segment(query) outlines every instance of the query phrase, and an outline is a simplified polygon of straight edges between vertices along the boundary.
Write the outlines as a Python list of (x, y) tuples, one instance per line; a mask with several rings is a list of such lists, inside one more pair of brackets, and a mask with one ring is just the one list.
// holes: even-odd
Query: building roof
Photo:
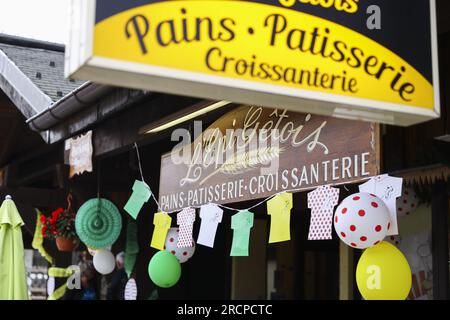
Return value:
[(64, 78), (64, 46), (62, 45), (5, 35), (0, 35), (0, 48), (13, 63), (46, 95), (51, 98), (54, 103), (67, 94), (74, 90), (84, 83), (84, 81), (77, 81)]

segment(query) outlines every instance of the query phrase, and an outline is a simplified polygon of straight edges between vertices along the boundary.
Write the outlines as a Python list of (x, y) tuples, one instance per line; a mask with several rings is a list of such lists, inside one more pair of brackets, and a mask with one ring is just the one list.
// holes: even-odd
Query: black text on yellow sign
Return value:
[[(102, 57), (191, 72), (198, 74), (218, 76), (260, 84), (274, 85), (282, 88), (297, 89), (386, 102), (429, 109), (434, 109), (433, 85), (416, 69), (392, 51), (363, 35), (339, 24), (289, 8), (296, 1), (280, 1), (280, 7), (244, 1), (165, 1), (146, 5), (122, 12), (100, 22), (95, 26), (94, 45), (94, 55)], [(358, 9), (358, 1), (332, 1), (304, 0), (299, 2), (315, 5), (330, 5), (330, 9), (352, 13)]]

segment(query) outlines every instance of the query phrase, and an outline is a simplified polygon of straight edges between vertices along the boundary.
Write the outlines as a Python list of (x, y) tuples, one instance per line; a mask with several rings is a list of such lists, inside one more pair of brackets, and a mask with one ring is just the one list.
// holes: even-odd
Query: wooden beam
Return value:
[(0, 187), (5, 186), (6, 186), (7, 177), (8, 175), (7, 170), (8, 172), (8, 167), (5, 167), (0, 169)]
[(340, 241), (339, 254), (339, 300), (353, 300), (354, 280), (355, 276), (353, 271), (354, 267), (353, 260), (353, 250), (347, 245)]
[(11, 195), (14, 202), (30, 205), (34, 207), (49, 207), (64, 206), (66, 197), (65, 191), (60, 189), (51, 189), (29, 188), (18, 188), (0, 187), (0, 201), (3, 201), (6, 195)]
[(11, 182), (15, 172), (15, 167), (13, 167), (10, 165), (0, 169), (0, 187), (4, 187), (11, 186)]
[(17, 186), (28, 185), (43, 177), (51, 178), (55, 177), (64, 159), (63, 156), (63, 144), (57, 144), (59, 145), (47, 146), (40, 152), (28, 154), (26, 157), (17, 159), (9, 166), (12, 172), (12, 173), (8, 180), (9, 182), (8, 186)]
[(26, 176), (25, 178), (17, 179), (17, 181), (15, 181), (15, 185), (25, 185), (30, 184), (42, 177), (49, 175), (49, 176), (56, 171), (56, 166), (51, 166), (41, 170), (35, 171), (31, 174)]
[(156, 135), (139, 135), (139, 129), (150, 122), (153, 119), (159, 119), (172, 112), (175, 112), (199, 102), (198, 99), (187, 98), (183, 97), (162, 95), (154, 99), (150, 102), (141, 104), (128, 110), (117, 117), (112, 118), (99, 125), (94, 131), (93, 138), (94, 152), (95, 156), (101, 156), (118, 154), (129, 150), (129, 147), (142, 139), (149, 138), (151, 139), (141, 142), (144, 144), (155, 142)]
[(8, 160), (9, 156), (10, 156), (13, 149), (17, 140), (17, 138), (21, 133), (24, 127), (24, 123), (19, 117), (15, 117), (12, 121), (12, 126), (7, 135), (5, 144), (3, 145), (1, 150), (0, 151), (0, 166), (3, 166)]
[[(198, 103), (182, 109), (148, 124), (147, 124), (139, 129), (138, 133), (142, 135), (147, 133), (151, 130), (156, 128), (189, 115), (202, 110), (210, 106), (219, 102), (220, 101), (216, 101), (204, 100)], [(189, 120), (183, 121), (185, 122)]]
[(69, 166), (67, 165), (61, 164), (57, 164), (56, 167), (56, 180), (57, 186), (61, 189), (67, 189), (68, 185), (69, 175)]

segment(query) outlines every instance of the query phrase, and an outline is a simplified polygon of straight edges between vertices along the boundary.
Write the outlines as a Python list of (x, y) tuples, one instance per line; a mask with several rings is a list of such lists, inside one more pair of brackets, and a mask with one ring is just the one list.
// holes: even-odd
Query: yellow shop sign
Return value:
[[(66, 72), (68, 76), (109, 84), (192, 96), (272, 107), (282, 105), (290, 110), (402, 125), (409, 125), (438, 117), (440, 113), (437, 65), (436, 25), (434, 0), (379, 0), (375, 6), (364, 0), (297, 0), (255, 1), (221, 0), (161, 1), (82, 0), (73, 2), (72, 33), (67, 55)], [(403, 14), (408, 7), (408, 15)]]

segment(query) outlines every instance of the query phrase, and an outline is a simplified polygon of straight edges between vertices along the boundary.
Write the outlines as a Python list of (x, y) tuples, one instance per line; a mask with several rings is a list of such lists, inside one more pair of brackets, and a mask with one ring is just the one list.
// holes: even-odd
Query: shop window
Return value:
[(426, 204), (422, 204), (415, 210), (411, 214), (399, 217), (398, 221), (399, 227), (399, 236), (393, 237), (388, 237), (387, 240), (397, 246), (407, 259), (412, 271), (412, 288), (408, 298), (410, 300), (433, 300), (433, 263), (432, 240), (432, 225), (431, 206)]
[(334, 235), (333, 240), (325, 241), (307, 241), (308, 236), (310, 215), (309, 210), (293, 210), (291, 218), (291, 241), (268, 245), (267, 273), (267, 299), (274, 300), (290, 300), (294, 299), (309, 300), (335, 300), (339, 299), (339, 242), (338, 237)]

